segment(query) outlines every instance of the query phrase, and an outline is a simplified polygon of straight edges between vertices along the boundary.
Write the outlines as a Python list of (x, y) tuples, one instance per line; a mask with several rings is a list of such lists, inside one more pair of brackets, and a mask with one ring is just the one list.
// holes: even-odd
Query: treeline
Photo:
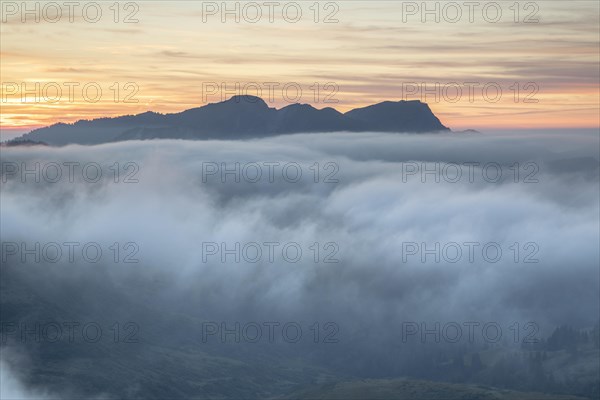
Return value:
[(557, 327), (548, 338), (529, 343), (523, 343), (517, 348), (502, 345), (462, 346), (455, 348), (446, 348), (428, 349), (427, 354), (415, 355), (409, 375), (414, 377), (460, 383), (484, 384), (495, 387), (526, 391), (532, 391), (556, 394), (569, 394), (595, 399), (600, 398), (600, 329), (599, 325), (587, 330), (579, 330), (567, 325)]
[(591, 343), (597, 350), (600, 346), (600, 330), (598, 325), (591, 330), (578, 330), (566, 324), (555, 329), (551, 336), (546, 340), (542, 339), (537, 343), (523, 343), (522, 347), (525, 350), (538, 351), (555, 351), (564, 350), (576, 353), (579, 346), (586, 345)]

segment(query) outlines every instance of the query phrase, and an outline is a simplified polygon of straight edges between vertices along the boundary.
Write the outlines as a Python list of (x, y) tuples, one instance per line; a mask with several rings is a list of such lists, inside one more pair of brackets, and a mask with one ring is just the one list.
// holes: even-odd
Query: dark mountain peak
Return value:
[(151, 111), (148, 111), (135, 115), (137, 117), (148, 117), (164, 115), (162, 114), (157, 112)]
[(279, 113), (284, 114), (292, 114), (303, 113), (313, 113), (321, 111), (317, 109), (311, 105), (309, 104), (295, 103), (286, 106), (278, 110)]
[(399, 100), (397, 101), (388, 100), (381, 102), (373, 105), (371, 106), (376, 106), (382, 104), (427, 104), (425, 103), (424, 103), (419, 100)]
[(393, 101), (387, 100), (382, 102), (359, 108), (350, 111), (345, 114), (351, 113), (355, 111), (362, 110), (387, 109), (408, 109), (406, 108), (415, 109), (424, 108), (429, 110), (429, 107), (427, 103), (424, 103), (419, 100), (405, 100)]
[(220, 103), (215, 104), (244, 104), (255, 105), (261, 108), (269, 108), (266, 102), (261, 98), (256, 96), (248, 95), (236, 95), (225, 101)]
[(371, 130), (386, 132), (418, 132), (449, 131), (432, 112), (428, 105), (418, 100), (412, 100), (408, 101), (403, 100), (399, 101), (386, 101), (365, 107), (352, 110), (343, 114), (355, 120), (367, 124)]
[(332, 108), (317, 109), (311, 105), (296, 103), (287, 106), (277, 111), (275, 131), (279, 133), (297, 133), (326, 132), (352, 130), (352, 122), (345, 118), (343, 114)]
[(319, 115), (339, 116), (343, 116), (343, 114), (331, 107), (327, 107), (320, 109), (318, 109), (309, 104), (295, 103), (284, 107), (278, 110), (279, 113), (284, 114), (297, 114), (314, 115), (321, 114)]
[(288, 109), (292, 110), (295, 109), (303, 109), (307, 110), (312, 109), (317, 109), (311, 105), (307, 104), (299, 103), (295, 103), (286, 106), (280, 109), (280, 111), (282, 111)]
[(33, 131), (23, 136), (22, 139), (45, 142), (51, 145), (80, 144), (95, 144), (126, 140), (158, 139), (162, 138), (177, 139), (246, 139), (294, 133), (307, 133), (345, 131), (362, 132), (398, 132), (415, 133), (449, 131), (432, 112), (427, 104), (419, 101), (386, 101), (365, 107), (352, 110), (344, 114), (330, 107), (318, 109), (309, 104), (292, 104), (278, 110), (270, 107), (259, 97), (248, 95), (236, 95), (225, 101), (214, 103), (172, 114), (162, 114), (149, 111), (140, 114), (90, 120), (81, 120), (71, 124), (58, 124)]

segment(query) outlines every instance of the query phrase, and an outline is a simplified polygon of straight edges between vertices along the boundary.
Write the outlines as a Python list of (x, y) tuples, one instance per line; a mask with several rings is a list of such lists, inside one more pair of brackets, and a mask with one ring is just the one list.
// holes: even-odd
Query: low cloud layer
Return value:
[[(2, 227), (3, 266), (16, 272), (40, 297), (64, 303), (64, 291), (81, 294), (79, 314), (91, 320), (108, 315), (102, 304), (114, 304), (114, 320), (147, 321), (131, 304), (139, 302), (156, 311), (156, 325), (166, 313), (178, 313), (200, 321), (268, 321), (335, 322), (340, 328), (337, 338), (346, 345), (367, 335), (369, 345), (378, 350), (397, 349), (403, 322), (495, 322), (507, 329), (513, 323), (536, 322), (545, 334), (560, 323), (590, 328), (598, 321), (598, 244), (599, 238), (598, 135), (579, 132), (565, 134), (519, 133), (491, 135), (434, 135), (354, 134), (297, 135), (250, 141), (163, 141), (129, 142), (89, 147), (3, 149)], [(85, 262), (77, 251), (72, 264), (65, 255), (56, 263), (27, 256), (25, 264), (5, 242), (39, 244), (73, 242), (99, 244), (104, 254), (98, 263)], [(6, 165), (31, 168), (38, 161), (42, 168), (52, 162), (98, 163), (104, 175), (97, 183), (86, 182), (77, 167), (72, 184), (64, 175), (56, 184), (23, 175)], [(222, 262), (223, 242), (228, 250), (240, 244), (239, 263), (231, 253)], [(279, 242), (270, 261), (266, 243)], [(223, 167), (234, 171), (239, 162), (239, 183), (234, 173), (221, 175)], [(117, 242), (120, 248), (116, 264), (110, 246)], [(200, 337), (197, 332), (178, 332), (178, 336)], [(253, 262), (257, 245), (263, 253), (259, 261)], [(294, 246), (286, 256), (281, 249), (292, 242)], [(303, 255), (294, 263), (295, 251), (299, 246)], [(123, 263), (128, 254), (139, 263)], [(126, 176), (139, 182), (124, 183)], [(150, 330), (140, 323), (140, 332)], [(263, 174), (257, 179), (257, 165)], [(296, 183), (298, 169), (303, 173)]]

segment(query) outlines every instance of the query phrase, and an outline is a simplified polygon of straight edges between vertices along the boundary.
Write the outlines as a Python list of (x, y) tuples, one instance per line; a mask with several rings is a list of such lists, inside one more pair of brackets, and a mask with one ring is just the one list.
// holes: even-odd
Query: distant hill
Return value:
[[(201, 342), (202, 325), (214, 311), (197, 312), (194, 305), (173, 310), (173, 305), (164, 301), (173, 281), (166, 275), (129, 274), (127, 291), (115, 284), (116, 269), (97, 268), (95, 264), (71, 266), (68, 274), (58, 274), (45, 263), (22, 264), (10, 262), (1, 264), (0, 297), (2, 346), (11, 347), (28, 360), (28, 367), (21, 370), (22, 381), (36, 390), (64, 394), (46, 398), (215, 399), (296, 399), (507, 400), (571, 400), (598, 399), (598, 328), (590, 338), (567, 326), (557, 328), (551, 337), (533, 345), (545, 350), (493, 347), (476, 351), (480, 356), (480, 367), (474, 368), (473, 353), (466, 347), (461, 358), (465, 363), (457, 363), (453, 351), (428, 351), (413, 359), (408, 370), (386, 373), (387, 379), (360, 379), (375, 373), (371, 368), (360, 370), (358, 376), (339, 364), (365, 364), (364, 353), (352, 351), (355, 345), (365, 346), (350, 336), (331, 348), (314, 349), (312, 340), (304, 346), (299, 344)], [(50, 333), (36, 339), (31, 330), (38, 324), (63, 324), (76, 321), (80, 324), (73, 341), (66, 327), (57, 341), (48, 339)], [(99, 341), (92, 343), (82, 339), (81, 328), (92, 321), (105, 330)], [(133, 343), (125, 340), (132, 331), (125, 328), (126, 321), (134, 321), (137, 327)], [(407, 373), (418, 372), (421, 365), (428, 365), (426, 376), (405, 378)], [(121, 339), (115, 342), (112, 328), (116, 322), (122, 323)], [(553, 377), (553, 385), (537, 373)], [(547, 393), (571, 393), (576, 395), (552, 395)], [(385, 363), (386, 359), (378, 359), (376, 364)], [(83, 285), (82, 280), (94, 283)]]
[(310, 389), (303, 389), (283, 398), (286, 399), (305, 399), (350, 400), (355, 399), (384, 400), (514, 400), (570, 400), (585, 399), (581, 397), (543, 394), (500, 389), (478, 385), (455, 384), (438, 382), (402, 379), (368, 379), (335, 383), (323, 384)]
[(432, 112), (427, 104), (417, 101), (388, 101), (343, 113), (331, 108), (318, 109), (306, 104), (293, 104), (280, 109), (270, 108), (261, 98), (252, 96), (234, 96), (228, 100), (172, 114), (162, 114), (151, 112), (134, 115), (78, 121), (72, 124), (59, 123), (48, 127), (37, 129), (22, 136), (19, 140), (39, 141), (52, 145), (81, 144), (86, 145), (128, 140), (167, 139), (243, 139), (265, 137), (286, 134), (344, 131), (359, 132), (364, 131), (409, 133), (450, 132)]
[(14, 139), (9, 141), (0, 143), (0, 147), (21, 147), (42, 146), (47, 146), (47, 144), (43, 142), (39, 141), (35, 141), (24, 139)]

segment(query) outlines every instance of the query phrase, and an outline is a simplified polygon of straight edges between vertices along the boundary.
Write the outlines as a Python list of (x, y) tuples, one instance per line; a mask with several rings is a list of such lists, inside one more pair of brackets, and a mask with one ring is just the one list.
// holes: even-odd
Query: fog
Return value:
[(36, 400), (47, 398), (45, 393), (33, 392), (26, 388), (19, 378), (15, 376), (10, 366), (1, 361), (0, 364), (0, 380), (2, 383), (0, 386), (0, 396), (4, 399), (13, 399)]
[[(349, 345), (358, 358), (405, 351), (408, 344), (400, 340), (407, 321), (434, 327), (434, 323), (496, 322), (510, 340), (512, 323), (536, 323), (541, 338), (563, 323), (586, 329), (599, 321), (599, 134), (575, 131), (559, 133), (521, 132), (473, 135), (407, 135), (372, 133), (301, 134), (247, 141), (135, 141), (93, 146), (2, 148), (1, 225), (3, 268), (37, 297), (84, 321), (135, 321), (142, 339), (187, 343), (201, 337), (200, 321), (239, 323), (274, 321), (300, 323), (305, 330), (314, 323), (336, 323), (338, 345), (317, 349), (331, 359), (324, 364), (339, 365)], [(39, 262), (6, 243), (28, 245), (71, 242), (99, 244), (103, 252), (98, 263), (84, 260), (78, 248), (71, 263), (65, 252), (56, 263), (43, 256)], [(65, 174), (53, 184), (54, 171), (47, 170), (47, 177), (20, 173), (25, 166), (31, 170), (38, 161), (41, 169), (53, 162), (98, 163), (103, 176), (93, 184), (75, 166), (72, 183)], [(17, 320), (36, 321), (36, 308), (12, 312)], [(223, 242), (228, 250), (240, 242), (239, 262), (219, 249)], [(172, 314), (196, 321), (187, 326), (172, 326)], [(28, 353), (37, 351), (35, 346), (8, 340), (8, 344)], [(223, 167), (233, 168), (239, 163), (239, 183), (234, 173), (221, 176)], [(383, 363), (375, 374), (389, 376), (395, 369)], [(119, 243), (118, 263), (110, 246)], [(281, 251), (285, 244), (294, 244), (287, 255)], [(10, 390), (29, 392), (16, 383)], [(308, 339), (301, 347), (314, 351)], [(279, 243), (269, 255), (269, 243)], [(127, 255), (139, 262), (122, 262)], [(257, 244), (263, 255), (255, 260)]]

